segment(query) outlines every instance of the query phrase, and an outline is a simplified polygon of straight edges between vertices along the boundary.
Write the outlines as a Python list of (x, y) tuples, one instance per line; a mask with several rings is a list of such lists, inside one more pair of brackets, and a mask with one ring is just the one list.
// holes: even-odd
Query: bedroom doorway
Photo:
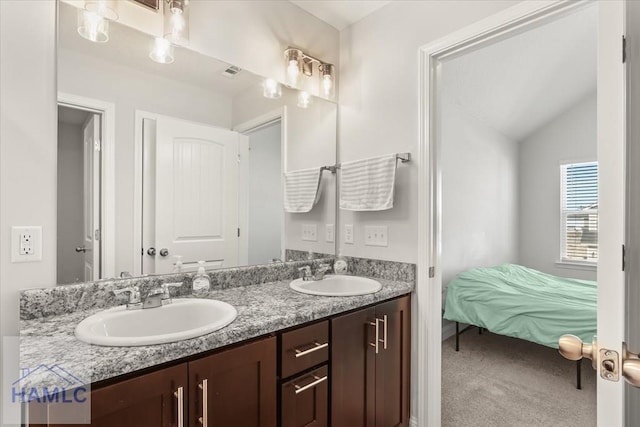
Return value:
[(420, 178), (420, 253), (419, 280), (431, 284), (418, 292), (419, 324), (419, 365), (427, 367), (419, 376), (418, 391), (427, 408), (418, 412), (427, 426), (506, 425), (574, 425), (625, 426), (623, 382), (607, 380), (604, 365), (566, 361), (557, 352), (559, 337), (573, 333), (589, 344), (597, 333), (600, 346), (621, 355), (624, 336), (625, 279), (620, 249), (625, 242), (625, 206), (624, 69), (620, 47), (625, 11), (623, 2), (557, 3), (544, 6), (522, 5), (422, 49), (423, 89), (422, 162), (430, 166)]

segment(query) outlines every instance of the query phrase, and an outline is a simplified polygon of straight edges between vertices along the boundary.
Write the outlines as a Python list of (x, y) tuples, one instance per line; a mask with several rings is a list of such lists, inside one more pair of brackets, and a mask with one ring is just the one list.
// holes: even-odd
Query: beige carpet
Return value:
[(582, 391), (575, 388), (575, 363), (564, 359), (555, 350), (521, 340), (501, 336), (485, 332), (480, 336), (475, 328), (460, 335), (460, 352), (455, 352), (455, 336), (443, 342), (442, 357), (442, 427), (475, 427), (548, 426), (587, 427), (596, 425), (596, 376), (587, 359), (583, 361), (582, 378)]

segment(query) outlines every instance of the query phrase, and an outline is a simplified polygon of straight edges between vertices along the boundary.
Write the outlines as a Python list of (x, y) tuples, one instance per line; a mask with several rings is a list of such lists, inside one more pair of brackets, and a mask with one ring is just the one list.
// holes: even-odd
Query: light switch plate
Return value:
[(302, 227), (302, 240), (305, 241), (317, 241), (317, 225), (315, 224), (303, 224)]
[(388, 247), (388, 226), (365, 226), (365, 245), (371, 246), (375, 246)]
[(334, 224), (326, 224), (325, 229), (325, 238), (326, 242), (331, 243), (333, 243), (335, 239), (335, 233)]
[(11, 248), (11, 263), (32, 262), (42, 261), (42, 226), (15, 226), (11, 228), (12, 243)]
[(347, 244), (354, 244), (354, 229), (352, 224), (345, 224), (345, 228), (344, 243)]

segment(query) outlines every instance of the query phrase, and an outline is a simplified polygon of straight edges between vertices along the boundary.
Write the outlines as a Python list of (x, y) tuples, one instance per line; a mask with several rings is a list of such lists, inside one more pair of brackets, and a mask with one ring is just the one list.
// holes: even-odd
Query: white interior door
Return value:
[(100, 118), (99, 114), (93, 114), (83, 126), (83, 216), (84, 220), (83, 229), (84, 265), (84, 281), (96, 280), (100, 279), (100, 244), (99, 240), (100, 208), (100, 142), (101, 129)]
[[(599, 254), (597, 278), (598, 285), (597, 342), (599, 348), (617, 351), (621, 355), (625, 329), (625, 274), (622, 268), (622, 248), (625, 241), (625, 189), (626, 185), (625, 148), (625, 77), (621, 43), (624, 32), (624, 2), (618, 1), (599, 2), (598, 49), (597, 113), (598, 127), (599, 197)], [(597, 401), (598, 427), (620, 427), (624, 425), (624, 380), (610, 381), (603, 378), (602, 364), (598, 363)]]
[(187, 269), (202, 259), (210, 267), (217, 266), (221, 267), (238, 265), (238, 146), (240, 133), (166, 117), (158, 117), (156, 122), (155, 209), (155, 273), (167, 273), (173, 270), (176, 255), (180, 255)]

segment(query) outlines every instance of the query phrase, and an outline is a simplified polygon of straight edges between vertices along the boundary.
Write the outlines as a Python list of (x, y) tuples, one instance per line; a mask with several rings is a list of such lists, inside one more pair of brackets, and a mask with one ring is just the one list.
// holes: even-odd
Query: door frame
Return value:
[[(440, 72), (440, 61), (469, 51), (546, 23), (550, 19), (560, 17), (593, 2), (560, 0), (524, 2), (498, 13), (424, 46), (419, 49), (419, 85), (420, 89), (419, 122), (419, 157), (418, 198), (418, 252), (416, 302), (417, 306), (417, 339), (416, 350), (417, 380), (416, 395), (412, 402), (419, 402), (413, 412), (412, 425), (423, 427), (438, 427), (441, 423), (442, 274), (441, 269), (441, 172), (439, 140), (439, 129), (432, 125), (440, 120), (440, 111), (436, 108), (439, 98), (436, 88), (437, 78)], [(607, 19), (613, 21), (619, 19), (619, 11), (613, 11)], [(600, 418), (602, 412), (600, 406), (604, 404), (598, 395), (598, 413)], [(428, 274), (433, 267), (433, 274)]]
[[(282, 173), (286, 170), (287, 158), (287, 107), (286, 105), (234, 126), (232, 130), (244, 135), (279, 120), (281, 131), (281, 192), (284, 193), (284, 181)], [(249, 201), (247, 196), (248, 192), (248, 163), (241, 161), (240, 166), (239, 189), (239, 224), (241, 231), (239, 243), (239, 265), (248, 265), (248, 252), (249, 220)], [(286, 215), (283, 214), (281, 222), (281, 260), (286, 261), (285, 256), (285, 250), (286, 246), (285, 241), (286, 235), (285, 231)], [(241, 158), (248, 156), (248, 147), (241, 142), (240, 151)]]
[(101, 278), (111, 278), (116, 277), (115, 266), (115, 144), (115, 104), (110, 102), (63, 92), (58, 92), (57, 99), (57, 105), (86, 111), (101, 115), (101, 148), (100, 219), (100, 247), (101, 251), (100, 260)]

